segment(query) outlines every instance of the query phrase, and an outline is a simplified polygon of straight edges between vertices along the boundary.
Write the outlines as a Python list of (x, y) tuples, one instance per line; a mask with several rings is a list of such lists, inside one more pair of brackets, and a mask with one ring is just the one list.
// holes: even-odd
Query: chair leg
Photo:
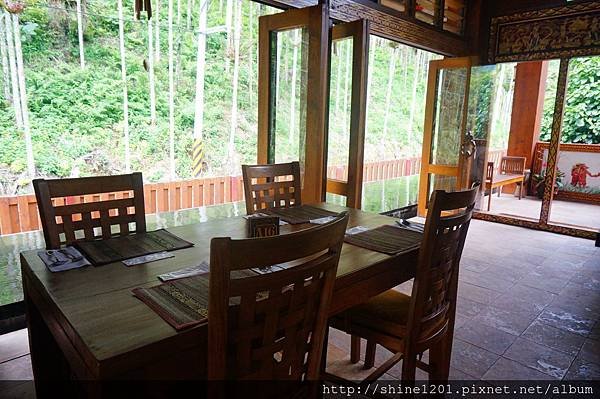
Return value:
[(487, 211), (489, 212), (491, 208), (492, 191), (492, 188), (490, 187), (488, 198), (488, 202)]
[(519, 200), (523, 199), (522, 198), (524, 186), (524, 185), (522, 182), (518, 184), (519, 188)]
[(429, 351), (429, 364), (432, 369), (428, 379), (439, 382), (447, 382), (448, 380), (450, 366), (453, 334), (452, 332), (447, 332), (445, 336), (432, 346)]
[(359, 362), (360, 360), (361, 342), (361, 338), (357, 336), (353, 335), (351, 335), (351, 353), (350, 357), (351, 363), (355, 364)]
[(402, 370), (402, 374), (401, 378), (403, 383), (410, 383), (410, 382), (414, 383), (415, 379), (416, 371), (416, 356), (413, 354), (407, 354), (403, 359)]
[(498, 197), (502, 196), (501, 195), (502, 190), (502, 186), (500, 186), (498, 190)]
[(376, 352), (376, 342), (371, 340), (367, 340), (367, 343), (365, 355), (364, 369), (369, 369), (373, 367), (374, 367), (375, 356)]

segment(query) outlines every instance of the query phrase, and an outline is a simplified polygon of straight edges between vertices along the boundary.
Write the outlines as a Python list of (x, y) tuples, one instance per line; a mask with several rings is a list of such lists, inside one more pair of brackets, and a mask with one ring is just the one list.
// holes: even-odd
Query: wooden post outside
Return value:
[(548, 67), (548, 61), (538, 61), (534, 62), (528, 62), (518, 63), (516, 67), (515, 78), (515, 85), (513, 99), (510, 130), (509, 137), (507, 155), (512, 156), (522, 156), (527, 158), (526, 165), (531, 168), (534, 155), (533, 153), (535, 145), (539, 138), (542, 120)]
[(550, 214), (554, 191), (554, 187), (556, 179), (556, 168), (562, 133), (562, 124), (564, 113), (564, 108), (566, 93), (568, 82), (569, 62), (570, 58), (562, 58), (560, 61), (559, 73), (558, 77), (554, 110), (550, 144), (549, 145), (546, 174), (545, 182), (545, 186), (540, 215), (540, 225), (547, 225)]

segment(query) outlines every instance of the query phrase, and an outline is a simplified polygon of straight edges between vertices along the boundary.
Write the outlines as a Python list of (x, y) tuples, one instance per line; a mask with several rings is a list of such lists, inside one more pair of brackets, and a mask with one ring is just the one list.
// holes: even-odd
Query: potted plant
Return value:
[[(541, 199), (543, 198), (545, 188), (546, 180), (546, 167), (544, 166), (539, 174), (533, 174), (532, 177), (535, 192), (538, 198)], [(565, 175), (560, 169), (556, 169), (556, 177), (554, 187), (554, 195), (556, 195), (560, 189), (564, 187), (562, 180)]]

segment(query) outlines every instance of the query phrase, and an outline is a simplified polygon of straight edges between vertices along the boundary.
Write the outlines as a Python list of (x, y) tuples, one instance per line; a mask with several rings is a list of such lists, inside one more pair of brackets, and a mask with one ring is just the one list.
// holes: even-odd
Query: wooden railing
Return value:
[[(368, 182), (386, 180), (407, 176), (418, 174), (420, 170), (421, 160), (420, 156), (411, 158), (389, 160), (364, 164), (363, 173), (363, 182)], [(329, 166), (327, 169), (327, 177), (333, 179), (347, 181), (348, 173), (347, 166)]]
[[(241, 176), (231, 176), (158, 183), (144, 184), (144, 190), (145, 210), (147, 214), (172, 211), (210, 205), (239, 201), (243, 200), (243, 185)], [(0, 235), (10, 234), (40, 229), (41, 225), (35, 196), (34, 194), (9, 197), (0, 197)], [(130, 193), (124, 192), (117, 193), (104, 193), (92, 196), (60, 198), (52, 200), (57, 204), (69, 204), (127, 197)]]
[[(144, 185), (145, 208), (147, 214), (173, 211), (211, 205), (240, 201), (244, 199), (243, 188), (243, 182), (241, 176), (228, 176), (160, 183), (150, 183)], [(25, 195), (0, 197), (0, 235), (37, 230), (41, 228), (35, 194)], [(421, 158), (410, 158), (368, 163), (364, 165), (364, 182), (380, 181), (418, 174), (420, 169)], [(72, 197), (54, 200), (63, 203), (75, 203), (120, 198), (128, 194), (122, 193), (105, 193), (88, 198)], [(348, 171), (346, 166), (330, 166), (327, 170), (328, 177), (340, 180), (347, 180)], [(490, 155), (490, 161), (494, 156), (498, 158), (503, 155), (494, 153)]]

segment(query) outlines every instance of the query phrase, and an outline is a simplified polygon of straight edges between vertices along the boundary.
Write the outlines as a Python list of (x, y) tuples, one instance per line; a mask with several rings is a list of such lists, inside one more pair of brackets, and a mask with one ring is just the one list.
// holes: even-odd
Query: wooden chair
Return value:
[(522, 199), (522, 194), (524, 187), (526, 157), (504, 156), (501, 159), (499, 174), (494, 172), (494, 162), (488, 162), (486, 172), (485, 190), (490, 192), (489, 193), (487, 210), (490, 211), (491, 205), (492, 190), (498, 187), (498, 197), (500, 197), (503, 185), (516, 184), (519, 186), (519, 200)]
[(246, 207), (247, 214), (251, 214), (262, 209), (271, 208), (296, 206), (301, 205), (301, 190), (300, 169), (299, 162), (295, 161), (290, 163), (261, 165), (242, 165)]
[[(456, 304), (459, 264), (479, 187), (477, 184), (472, 190), (450, 193), (438, 189), (432, 194), (424, 230), (423, 243), (420, 249), (418, 266), (410, 297), (392, 289), (340, 314), (331, 320), (332, 326), (352, 335), (351, 361), (357, 363), (360, 358), (360, 338), (367, 339), (365, 359), (365, 369), (372, 368), (375, 360), (376, 344), (381, 345), (395, 354), (368, 376), (365, 381), (374, 381), (402, 359), (402, 381), (415, 381), (416, 366), (429, 372), (430, 379), (440, 381), (448, 379), (446, 372), (450, 359)], [(431, 348), (435, 348), (430, 353), (430, 364), (420, 362), (420, 354)]]
[[(63, 245), (70, 245), (79, 240), (107, 239), (113, 236), (112, 230), (113, 226), (119, 225), (119, 235), (126, 235), (130, 233), (130, 223), (135, 222), (135, 232), (146, 232), (146, 227), (142, 173), (137, 173), (124, 175), (46, 180), (47, 179), (34, 179), (33, 183), (45, 239), (47, 249), (56, 249)], [(126, 192), (123, 197), (97, 201), (100, 197), (99, 193)], [(61, 202), (67, 204), (55, 205), (52, 199), (74, 197), (76, 203)], [(133, 191), (133, 197), (128, 193)]]
[[(208, 380), (260, 380), (313, 381), (319, 379), (322, 352), (327, 325), (328, 310), (344, 235), (349, 217), (344, 211), (336, 220), (324, 225), (294, 233), (271, 237), (233, 240), (229, 238), (212, 238), (210, 253), (210, 292), (208, 312)], [(248, 269), (265, 267), (293, 261), (288, 269), (262, 274), (248, 273)]]

